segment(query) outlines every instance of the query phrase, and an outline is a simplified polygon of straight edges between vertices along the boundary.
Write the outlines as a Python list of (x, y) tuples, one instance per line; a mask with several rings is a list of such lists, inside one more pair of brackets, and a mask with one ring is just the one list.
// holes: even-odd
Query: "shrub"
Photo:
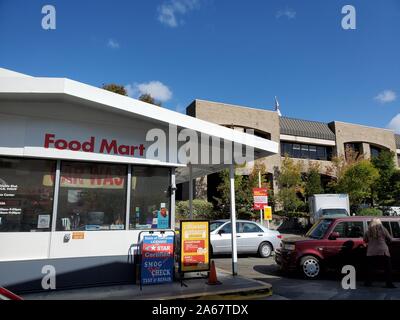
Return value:
[[(212, 220), (214, 217), (214, 211), (213, 204), (205, 200), (193, 200), (193, 219), (201, 219)], [(176, 204), (176, 216), (177, 220), (182, 220), (190, 218), (189, 207), (189, 201), (178, 201)]]
[(379, 209), (375, 208), (363, 208), (365, 209), (360, 209), (357, 213), (358, 216), (383, 216), (383, 212)]

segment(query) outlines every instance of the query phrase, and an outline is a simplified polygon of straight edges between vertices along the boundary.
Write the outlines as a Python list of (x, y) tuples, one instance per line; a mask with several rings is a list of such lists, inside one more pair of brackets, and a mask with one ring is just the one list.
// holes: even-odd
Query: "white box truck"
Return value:
[(322, 217), (327, 216), (350, 216), (350, 207), (349, 196), (346, 194), (323, 194), (319, 195), (314, 195), (309, 198), (310, 216), (310, 220), (312, 224)]

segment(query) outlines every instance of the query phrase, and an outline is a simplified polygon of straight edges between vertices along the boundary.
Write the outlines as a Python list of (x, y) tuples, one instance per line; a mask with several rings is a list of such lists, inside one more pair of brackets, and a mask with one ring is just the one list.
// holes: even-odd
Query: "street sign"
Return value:
[(264, 207), (268, 205), (268, 189), (266, 188), (255, 188), (253, 189), (254, 205), (254, 210), (264, 210)]
[(264, 209), (264, 220), (267, 221), (272, 221), (272, 207), (268, 206), (265, 206)]
[(210, 242), (210, 225), (209, 221), (181, 221), (180, 229), (181, 237), (181, 248), (180, 273), (208, 271), (210, 270), (210, 258), (209, 254)]
[(143, 237), (141, 254), (142, 252), (141, 268), (141, 284), (145, 285), (149, 285), (166, 283), (170, 283), (173, 281), (174, 271), (174, 236), (156, 235), (147, 235)]

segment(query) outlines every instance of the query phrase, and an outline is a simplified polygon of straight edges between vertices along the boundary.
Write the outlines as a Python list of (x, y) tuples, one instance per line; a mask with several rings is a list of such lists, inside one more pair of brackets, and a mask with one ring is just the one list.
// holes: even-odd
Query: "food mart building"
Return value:
[[(227, 158), (236, 154), (234, 145), (239, 146), (237, 153), (243, 154), (244, 146), (254, 151), (255, 158), (264, 157), (278, 152), (278, 145), (265, 139), (233, 130), (67, 79), (51, 78), (35, 78), (0, 69), (0, 285), (19, 290), (39, 289), (41, 285), (43, 267), (49, 265), (54, 267), (57, 273), (57, 287), (127, 282), (134, 279), (132, 264), (132, 246), (136, 244), (140, 231), (175, 229), (175, 189), (177, 184), (227, 168)], [(197, 151), (201, 164), (188, 164), (188, 160), (178, 151)], [(202, 137), (198, 144), (186, 143), (186, 133)], [(165, 153), (154, 147), (163, 145), (164, 139), (168, 146)]]

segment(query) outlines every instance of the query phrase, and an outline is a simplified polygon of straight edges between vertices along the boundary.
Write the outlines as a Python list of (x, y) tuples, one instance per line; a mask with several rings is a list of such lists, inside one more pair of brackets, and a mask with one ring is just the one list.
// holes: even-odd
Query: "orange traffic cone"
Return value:
[(217, 279), (217, 274), (216, 270), (215, 263), (213, 260), (211, 263), (211, 268), (210, 270), (208, 279), (207, 284), (210, 285), (219, 285), (223, 284)]

